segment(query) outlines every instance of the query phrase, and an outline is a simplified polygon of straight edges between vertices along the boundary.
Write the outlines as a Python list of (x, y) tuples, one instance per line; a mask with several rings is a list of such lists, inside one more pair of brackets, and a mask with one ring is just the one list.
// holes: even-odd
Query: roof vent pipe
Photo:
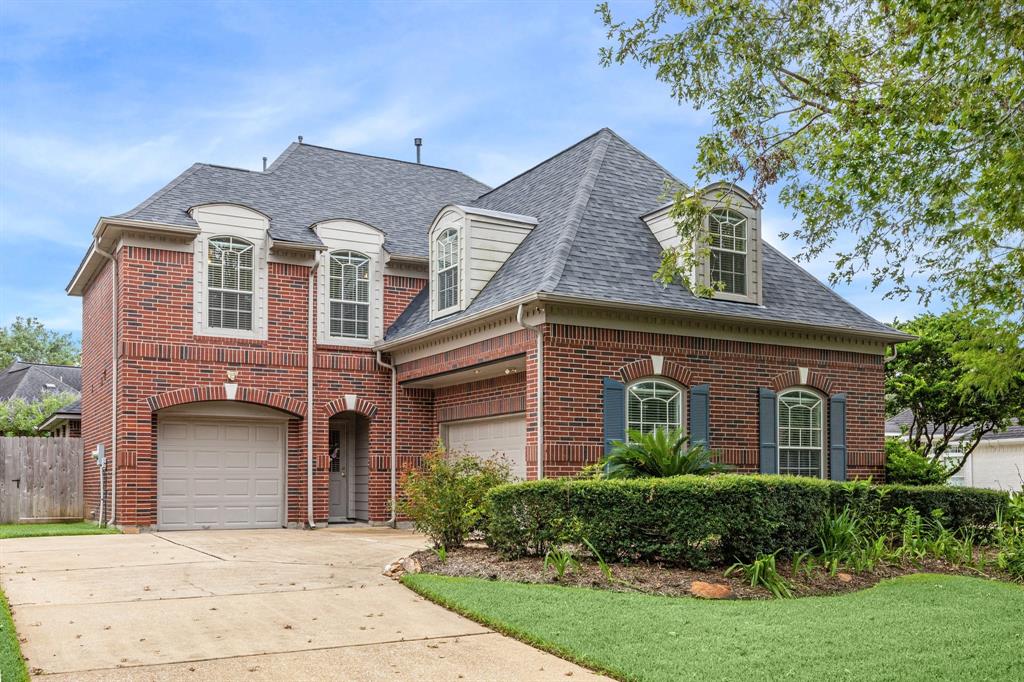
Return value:
[(267, 168), (267, 163), (268, 159), (267, 155), (262, 157), (263, 167), (263, 171), (266, 172)]
[(303, 137), (304, 136), (300, 135), (298, 137), (298, 143), (301, 144), (303, 143)]
[(416, 137), (418, 138), (414, 138), (414, 142), (416, 149), (416, 163), (419, 164), (421, 163), (421, 156), (422, 138)]

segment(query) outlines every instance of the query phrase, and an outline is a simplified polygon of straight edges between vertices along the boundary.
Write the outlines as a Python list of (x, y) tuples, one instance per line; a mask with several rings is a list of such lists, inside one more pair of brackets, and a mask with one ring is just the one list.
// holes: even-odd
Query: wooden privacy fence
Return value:
[(82, 519), (84, 514), (83, 481), (83, 447), (81, 438), (1, 437), (0, 442), (0, 523), (9, 523), (73, 519)]

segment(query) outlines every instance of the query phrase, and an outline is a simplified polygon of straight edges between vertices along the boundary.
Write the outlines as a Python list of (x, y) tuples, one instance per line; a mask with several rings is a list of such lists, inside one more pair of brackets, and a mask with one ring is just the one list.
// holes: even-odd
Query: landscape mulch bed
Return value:
[[(411, 555), (420, 562), (423, 572), (456, 577), (469, 577), (525, 583), (552, 584), (669, 596), (689, 595), (691, 584), (696, 581), (729, 585), (738, 599), (764, 599), (772, 596), (766, 589), (752, 587), (739, 575), (723, 576), (725, 567), (702, 571), (648, 563), (611, 564), (613, 580), (607, 581), (596, 562), (580, 559), (581, 568), (567, 571), (561, 580), (556, 579), (554, 571), (543, 567), (543, 557), (530, 557), (508, 560), (481, 544), (470, 544), (462, 548), (448, 551), (444, 564), (433, 550), (421, 551)], [(970, 568), (953, 566), (945, 562), (932, 559), (923, 560), (916, 565), (880, 566), (870, 574), (840, 573), (833, 577), (823, 570), (815, 570), (809, 578), (802, 572), (793, 577), (789, 562), (780, 558), (777, 569), (790, 582), (795, 596), (817, 596), (857, 591), (874, 585), (884, 579), (917, 572), (940, 573), (988, 577)]]

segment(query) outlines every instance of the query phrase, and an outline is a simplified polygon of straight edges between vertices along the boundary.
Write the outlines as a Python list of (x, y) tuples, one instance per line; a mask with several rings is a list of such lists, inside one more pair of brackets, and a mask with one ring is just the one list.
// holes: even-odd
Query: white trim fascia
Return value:
[(535, 226), (539, 223), (538, 219), (532, 216), (507, 212), (485, 209), (469, 206), (454, 204), (450, 206), (456, 208), (468, 215), (475, 215), (509, 221), (510, 222), (526, 224)]

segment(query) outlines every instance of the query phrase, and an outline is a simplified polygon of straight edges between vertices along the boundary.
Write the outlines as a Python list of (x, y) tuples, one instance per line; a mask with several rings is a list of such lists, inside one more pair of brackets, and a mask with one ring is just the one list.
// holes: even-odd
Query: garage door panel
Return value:
[(509, 465), (512, 476), (524, 480), (526, 475), (525, 450), (526, 431), (524, 414), (494, 418), (453, 422), (446, 425), (448, 448), (456, 451), (467, 452), (481, 458), (503, 460)]
[(203, 420), (197, 419), (190, 421), (161, 421), (158, 427), (158, 526), (163, 529), (279, 527), (282, 519), (283, 501), (283, 424)]

